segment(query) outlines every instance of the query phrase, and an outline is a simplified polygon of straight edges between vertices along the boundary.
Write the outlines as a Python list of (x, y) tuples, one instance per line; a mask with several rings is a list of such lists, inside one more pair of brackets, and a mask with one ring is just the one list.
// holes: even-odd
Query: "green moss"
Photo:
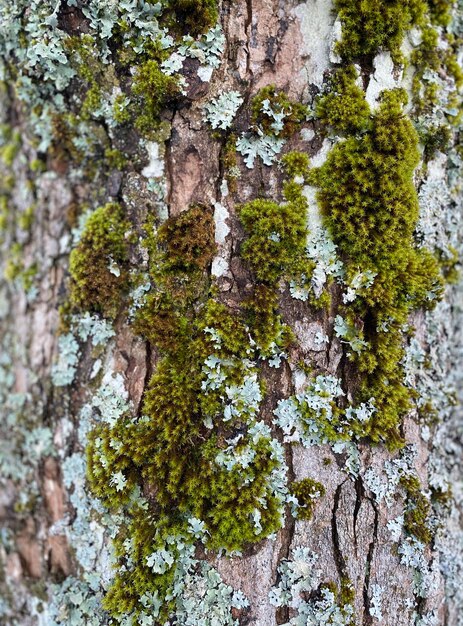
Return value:
[(281, 316), (278, 311), (278, 294), (271, 288), (266, 285), (257, 285), (251, 298), (243, 304), (248, 313), (249, 326), (252, 331), (252, 337), (264, 355), (270, 354), (277, 337), (279, 347), (284, 349), (290, 345), (293, 340), (293, 336), (289, 327), (283, 324)]
[(169, 0), (167, 7), (163, 15), (164, 20), (172, 31), (185, 35), (190, 35), (194, 37), (205, 32), (215, 25), (218, 19), (218, 4), (217, 0)]
[(127, 160), (123, 153), (116, 149), (106, 148), (104, 155), (107, 166), (110, 168), (121, 170), (126, 166)]
[(427, 2), (429, 7), (431, 18), (434, 23), (441, 26), (448, 26), (451, 20), (451, 16), (454, 5), (453, 0), (428, 0)]
[(237, 190), (237, 179), (241, 173), (237, 164), (236, 147), (236, 143), (237, 139), (236, 135), (232, 133), (227, 139), (221, 154), (221, 161), (228, 187), (228, 189), (233, 195)]
[(305, 120), (308, 114), (308, 108), (304, 105), (297, 102), (291, 101), (283, 91), (278, 91), (274, 85), (269, 85), (259, 90), (252, 100), (251, 109), (251, 123), (263, 130), (265, 134), (273, 134), (285, 137), (291, 137), (300, 127)]
[(390, 50), (395, 63), (403, 61), (400, 49), (404, 36), (413, 26), (422, 24), (426, 15), (427, 5), (424, 0), (363, 0), (359, 2), (355, 0), (335, 0), (334, 7), (338, 11), (342, 26), (342, 39), (337, 46), (337, 51), (343, 59), (349, 61), (364, 56), (373, 56), (383, 49)]
[(416, 476), (403, 476), (400, 481), (401, 486), (405, 489), (407, 496), (407, 500), (404, 518), (404, 527), (407, 532), (421, 542), (427, 545), (432, 539), (432, 534), (427, 522), (430, 514), (431, 505), (429, 500), (422, 494), (420, 482)]
[(10, 139), (0, 147), (0, 158), (6, 167), (10, 168), (13, 164), (14, 160), (17, 155), (21, 145), (21, 137), (18, 131), (12, 131), (8, 134)]
[(383, 440), (393, 447), (400, 442), (399, 428), (400, 420), (410, 407), (410, 392), (403, 384), (403, 371), (398, 365), (403, 355), (402, 326), (412, 311), (422, 307), (432, 307), (442, 291), (442, 281), (437, 260), (426, 250), (415, 248), (413, 234), (418, 218), (418, 200), (413, 181), (414, 170), (419, 161), (418, 138), (411, 122), (401, 111), (407, 97), (402, 90), (383, 92), (382, 102), (372, 121), (371, 129), (360, 137), (350, 136), (333, 148), (323, 166), (312, 172), (312, 181), (319, 189), (317, 197), (326, 223), (350, 273), (369, 270), (376, 273), (372, 286), (350, 306), (354, 315), (364, 320), (364, 336), (372, 348), (352, 356), (362, 377), (357, 394), (358, 401), (365, 402), (373, 397), (378, 411), (366, 428), (366, 433), (375, 441)]
[(127, 275), (128, 245), (126, 234), (130, 227), (124, 216), (121, 206), (115, 203), (109, 203), (104, 206), (100, 207), (89, 217), (79, 242), (70, 255), (70, 300), (73, 307), (80, 310), (97, 312), (109, 317), (115, 316), (120, 305), (121, 296), (127, 286), (128, 274)]
[[(193, 305), (196, 300), (206, 298), (208, 279), (204, 271), (209, 268), (216, 250), (214, 234), (215, 228), (212, 213), (209, 208), (202, 206), (194, 206), (177, 216), (169, 218), (159, 229), (157, 234), (148, 243), (151, 260), (151, 278), (157, 289), (149, 293), (146, 299), (146, 305), (137, 312), (135, 323), (135, 329), (165, 352), (182, 350), (182, 346), (188, 346), (197, 315)], [(147, 228), (153, 232), (153, 224), (149, 224)]]
[[(294, 177), (284, 184), (283, 191), (286, 203), (280, 204), (274, 201), (266, 199), (256, 199), (239, 207), (238, 214), (248, 236), (241, 248), (241, 254), (244, 260), (249, 262), (259, 281), (269, 284), (274, 284), (281, 278), (303, 269), (304, 264), (307, 229), (307, 201), (302, 192), (301, 184), (295, 181)], [(286, 170), (297, 176), (307, 174), (308, 159), (299, 153), (291, 153), (285, 157)]]
[(169, 219), (159, 229), (159, 241), (166, 246), (167, 254), (167, 264), (169, 270), (187, 270), (193, 268), (204, 270), (209, 267), (216, 252), (216, 246), (214, 236), (214, 223), (212, 211), (203, 206), (193, 206), (189, 210)]
[(165, 74), (161, 71), (158, 60), (150, 58), (138, 66), (133, 80), (132, 93), (138, 97), (136, 126), (142, 132), (149, 132), (158, 127), (160, 113), (167, 103), (179, 94), (179, 88), (177, 78)]
[(297, 498), (299, 505), (297, 515), (300, 519), (309, 520), (312, 518), (316, 500), (325, 495), (325, 488), (321, 483), (309, 478), (305, 478), (290, 485), (290, 492)]
[[(255, 350), (250, 343), (250, 335), (264, 337), (267, 344), (280, 342), (284, 334), (274, 298), (267, 302), (265, 293), (257, 295), (253, 309), (232, 309), (217, 300), (209, 283), (209, 268), (215, 252), (214, 223), (211, 211), (205, 206), (192, 206), (187, 211), (166, 221), (156, 232), (151, 221), (147, 225), (146, 245), (150, 256), (149, 270), (152, 288), (137, 315), (135, 325), (156, 347), (160, 359), (143, 395), (142, 417), (136, 419), (122, 418), (111, 426), (97, 426), (91, 434), (87, 452), (90, 484), (109, 509), (117, 511), (124, 507), (128, 512), (128, 526), (121, 528), (115, 543), (120, 565), (126, 564), (129, 541), (131, 567), (118, 573), (104, 601), (105, 607), (116, 617), (131, 611), (136, 617), (143, 609), (140, 598), (146, 591), (158, 593), (162, 601), (161, 614), (166, 620), (172, 607), (172, 588), (177, 559), (181, 560), (178, 546), (194, 540), (186, 536), (187, 520), (193, 516), (204, 523), (206, 532), (203, 541), (208, 549), (242, 550), (279, 530), (282, 522), (282, 498), (274, 489), (271, 477), (281, 462), (275, 452), (275, 443), (267, 432), (251, 431), (263, 387), (258, 382), (251, 359)], [(174, 564), (161, 573), (153, 572), (147, 565), (147, 558), (156, 549), (163, 550), (167, 535), (176, 539), (169, 549)], [(131, 496), (136, 485), (151, 498), (144, 510), (132, 509)], [(234, 385), (237, 393), (233, 411), (226, 417), (227, 405), (225, 398)], [(252, 385), (252, 397), (247, 401), (240, 390), (246, 381)], [(218, 363), (226, 378), (215, 379), (214, 363)], [(241, 454), (249, 462), (234, 461)]]
[(356, 83), (358, 76), (354, 67), (350, 65), (336, 71), (329, 84), (329, 92), (318, 99), (316, 103), (315, 113), (318, 118), (337, 132), (346, 133), (355, 133), (366, 129), (370, 121), (370, 110), (365, 98), (363, 89)]

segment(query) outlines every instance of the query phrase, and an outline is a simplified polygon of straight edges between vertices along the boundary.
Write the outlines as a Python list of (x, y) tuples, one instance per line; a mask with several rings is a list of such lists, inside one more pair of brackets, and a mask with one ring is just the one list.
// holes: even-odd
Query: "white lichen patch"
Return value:
[(310, 83), (321, 87), (324, 79), (324, 72), (330, 67), (330, 49), (334, 19), (331, 0), (309, 0), (296, 6), (291, 12), (295, 15), (299, 22), (302, 39), (302, 47), (301, 54), (306, 60), (304, 71)]
[(399, 86), (401, 82), (401, 76), (396, 78), (396, 73), (394, 70), (394, 63), (389, 52), (385, 51), (376, 55), (373, 61), (374, 71), (370, 78), (366, 92), (365, 98), (371, 109), (375, 111), (380, 99), (381, 92), (388, 89), (393, 89)]
[(164, 160), (160, 153), (160, 145), (156, 142), (147, 142), (145, 147), (149, 157), (149, 162), (143, 169), (141, 173), (147, 178), (161, 178), (164, 174)]
[(243, 98), (239, 92), (235, 91), (231, 91), (223, 93), (215, 99), (209, 102), (204, 105), (205, 114), (205, 118), (213, 129), (226, 129), (231, 126), (238, 110), (243, 102)]

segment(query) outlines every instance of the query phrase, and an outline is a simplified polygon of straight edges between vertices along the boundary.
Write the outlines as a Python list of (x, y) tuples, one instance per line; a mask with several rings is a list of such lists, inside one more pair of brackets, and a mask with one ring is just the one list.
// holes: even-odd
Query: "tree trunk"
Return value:
[(423, 626), (463, 624), (462, 441), (461, 399), (462, 365), (460, 254), (463, 248), (460, 68), (463, 7), (449, 0), (309, 0), (301, 3), (270, 0), (199, 1), (0, 0), (2, 85), (0, 371), (0, 625), (98, 625), (305, 626), (309, 624)]

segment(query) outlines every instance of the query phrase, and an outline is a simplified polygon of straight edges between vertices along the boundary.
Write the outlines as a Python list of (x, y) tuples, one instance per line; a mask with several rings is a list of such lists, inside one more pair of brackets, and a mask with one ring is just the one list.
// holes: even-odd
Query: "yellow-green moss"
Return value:
[(108, 317), (113, 317), (119, 309), (121, 296), (127, 285), (127, 275), (128, 243), (126, 238), (130, 225), (125, 218), (121, 206), (116, 203), (110, 203), (98, 208), (88, 219), (78, 244), (70, 254), (70, 301), (74, 308), (84, 311), (91, 311), (101, 313)]
[(354, 67), (350, 65), (336, 71), (329, 83), (329, 89), (328, 93), (319, 98), (316, 103), (315, 113), (318, 118), (337, 132), (346, 133), (354, 133), (366, 129), (370, 121), (370, 110), (365, 98), (363, 90), (357, 83), (358, 76)]
[(404, 36), (413, 26), (422, 24), (426, 15), (427, 5), (424, 0), (363, 0), (359, 2), (355, 0), (335, 0), (334, 5), (339, 14), (342, 26), (342, 39), (337, 45), (337, 51), (343, 59), (349, 61), (364, 56), (373, 56), (381, 50), (390, 50), (395, 63), (403, 61), (400, 49)]
[(427, 250), (415, 248), (413, 234), (418, 218), (418, 200), (413, 181), (414, 170), (419, 161), (418, 136), (411, 122), (402, 112), (407, 97), (401, 89), (383, 92), (381, 105), (373, 118), (370, 130), (361, 136), (349, 136), (331, 150), (324, 165), (312, 172), (312, 181), (318, 188), (318, 201), (327, 225), (350, 273), (367, 270), (377, 273), (372, 286), (350, 306), (356, 317), (364, 320), (364, 335), (371, 348), (353, 356), (362, 378), (358, 388), (357, 400), (361, 402), (374, 398), (377, 411), (367, 427), (367, 434), (375, 441), (387, 441), (388, 445), (395, 446), (400, 442), (399, 427), (401, 417), (410, 409), (410, 392), (404, 385), (402, 368), (398, 365), (403, 355), (403, 340), (402, 327), (411, 312), (421, 307), (432, 307), (442, 291), (442, 281), (437, 260)]
[(432, 539), (432, 533), (428, 523), (431, 507), (430, 500), (422, 493), (420, 483), (417, 477), (413, 476), (403, 476), (400, 480), (401, 486), (405, 489), (407, 496), (404, 518), (404, 527), (407, 532), (421, 542), (427, 545)]
[(241, 248), (241, 255), (251, 266), (258, 280), (264, 283), (273, 284), (283, 277), (287, 277), (306, 266), (305, 250), (307, 231), (307, 201), (302, 192), (301, 184), (295, 181), (295, 176), (303, 177), (307, 174), (308, 158), (300, 153), (289, 153), (283, 161), (291, 178), (284, 183), (283, 192), (286, 202), (281, 204), (271, 200), (262, 198), (251, 201), (238, 208), (238, 215), (248, 236)]
[(161, 71), (158, 60), (153, 58), (150, 58), (138, 66), (133, 80), (132, 93), (138, 98), (136, 126), (142, 132), (149, 132), (157, 128), (159, 121), (159, 114), (169, 101), (179, 94), (179, 88), (177, 78), (167, 75)]

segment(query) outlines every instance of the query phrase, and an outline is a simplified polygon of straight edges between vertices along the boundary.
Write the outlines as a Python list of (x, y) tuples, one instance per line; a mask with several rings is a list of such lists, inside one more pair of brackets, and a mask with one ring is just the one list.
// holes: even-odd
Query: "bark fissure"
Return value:
[(346, 560), (342, 552), (340, 542), (340, 534), (338, 528), (338, 511), (342, 495), (342, 489), (348, 479), (339, 484), (334, 494), (334, 498), (332, 510), (331, 523), (331, 529), (333, 548), (333, 557), (340, 581), (346, 577), (347, 571), (347, 567)]
[(373, 623), (373, 618), (370, 613), (370, 586), (372, 565), (375, 551), (378, 541), (379, 517), (379, 511), (378, 506), (374, 499), (367, 498), (371, 505), (374, 512), (373, 529), (372, 540), (369, 545), (365, 570), (365, 574), (363, 586), (363, 604), (364, 608), (363, 617), (363, 626), (371, 626)]

